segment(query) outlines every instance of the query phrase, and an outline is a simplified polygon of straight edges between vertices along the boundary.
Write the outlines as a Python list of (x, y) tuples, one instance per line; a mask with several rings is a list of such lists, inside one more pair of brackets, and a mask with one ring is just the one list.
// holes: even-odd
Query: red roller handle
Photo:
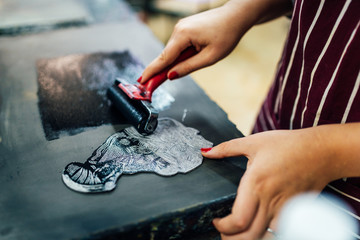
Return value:
[(149, 94), (150, 92), (150, 97), (152, 94), (152, 92), (156, 90), (161, 84), (167, 80), (168, 71), (174, 66), (183, 61), (193, 56), (198, 53), (195, 48), (196, 47), (190, 47), (186, 49), (185, 49), (175, 61), (170, 65), (147, 81), (144, 85), (144, 87)]

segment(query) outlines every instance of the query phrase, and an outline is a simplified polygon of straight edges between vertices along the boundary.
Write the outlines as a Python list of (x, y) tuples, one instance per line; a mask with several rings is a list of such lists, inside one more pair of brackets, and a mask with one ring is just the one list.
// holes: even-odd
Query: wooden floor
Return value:
[[(191, 74), (194, 80), (201, 86), (211, 99), (217, 103), (228, 115), (229, 118), (245, 136), (250, 134), (255, 120), (260, 107), (274, 78), (276, 67), (280, 57), (285, 41), (289, 24), (289, 20), (285, 17), (254, 27), (248, 32), (229, 56), (211, 67), (205, 68)], [(178, 19), (160, 14), (149, 16), (147, 23), (154, 33), (162, 42), (166, 43)]]

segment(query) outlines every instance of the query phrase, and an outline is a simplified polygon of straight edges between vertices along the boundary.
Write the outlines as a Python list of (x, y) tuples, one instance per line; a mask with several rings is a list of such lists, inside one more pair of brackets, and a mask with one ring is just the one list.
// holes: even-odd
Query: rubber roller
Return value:
[(150, 134), (155, 131), (158, 121), (158, 111), (152, 107), (151, 103), (147, 101), (130, 99), (119, 87), (120, 79), (116, 79), (114, 85), (108, 89), (107, 94), (109, 98), (115, 106), (129, 122), (132, 125), (138, 130), (138, 132), (145, 135)]
[(190, 47), (185, 49), (174, 62), (160, 72), (156, 74), (144, 84), (130, 84), (125, 79), (117, 78), (113, 86), (108, 89), (108, 96), (115, 106), (138, 131), (142, 134), (150, 134), (155, 131), (157, 125), (158, 111), (152, 107), (151, 102), (152, 94), (161, 84), (167, 80), (167, 76), (170, 69), (177, 64), (197, 54), (195, 47)]

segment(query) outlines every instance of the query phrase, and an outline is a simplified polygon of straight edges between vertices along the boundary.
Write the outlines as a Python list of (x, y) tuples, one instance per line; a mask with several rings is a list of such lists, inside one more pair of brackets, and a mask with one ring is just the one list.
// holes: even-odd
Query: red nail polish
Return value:
[(213, 148), (201, 148), (201, 152), (205, 152), (204, 153), (208, 152)]
[(138, 82), (140, 83), (142, 79), (142, 77), (141, 75), (137, 81)]
[(179, 74), (177, 72), (173, 71), (174, 72), (170, 72), (168, 78), (171, 80), (175, 79), (179, 77)]

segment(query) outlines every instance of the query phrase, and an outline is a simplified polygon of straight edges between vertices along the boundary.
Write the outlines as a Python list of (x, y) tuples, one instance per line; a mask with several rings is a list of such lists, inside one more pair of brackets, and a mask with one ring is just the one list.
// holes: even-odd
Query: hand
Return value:
[(287, 13), (293, 8), (290, 0), (231, 0), (220, 7), (185, 18), (179, 21), (174, 30), (164, 50), (144, 71), (139, 81), (143, 84), (153, 76), (169, 66), (179, 56), (182, 51), (191, 46), (195, 47), (199, 53), (192, 57), (176, 65), (169, 70), (168, 75), (169, 80), (184, 76), (194, 71), (204, 67), (212, 65), (226, 56), (233, 50), (241, 38), (253, 25), (273, 19)]
[(214, 9), (185, 18), (179, 21), (175, 27), (171, 37), (162, 53), (144, 70), (140, 83), (145, 83), (148, 79), (168, 66), (179, 56), (182, 51), (191, 46), (194, 46), (198, 52), (196, 55), (176, 65), (169, 70), (168, 77), (170, 79), (178, 78), (196, 70), (213, 64), (223, 58), (231, 52), (238, 42), (241, 36), (240, 23), (234, 21), (232, 11), (227, 5), (219, 8)]
[(247, 170), (241, 180), (231, 214), (221, 219), (214, 219), (213, 223), (218, 231), (220, 232), (223, 240), (230, 239), (249, 239), (254, 240), (263, 237), (267, 228), (276, 229), (276, 222), (279, 212), (286, 201), (293, 196), (303, 192), (312, 191), (319, 192), (325, 187), (327, 183), (339, 177), (334, 175), (335, 170), (329, 167), (330, 152), (322, 147), (323, 142), (315, 133), (312, 129), (303, 129), (301, 130), (278, 130), (261, 133), (223, 143), (213, 148), (207, 152), (203, 152), (204, 156), (210, 158), (220, 158), (244, 155), (248, 158)]

